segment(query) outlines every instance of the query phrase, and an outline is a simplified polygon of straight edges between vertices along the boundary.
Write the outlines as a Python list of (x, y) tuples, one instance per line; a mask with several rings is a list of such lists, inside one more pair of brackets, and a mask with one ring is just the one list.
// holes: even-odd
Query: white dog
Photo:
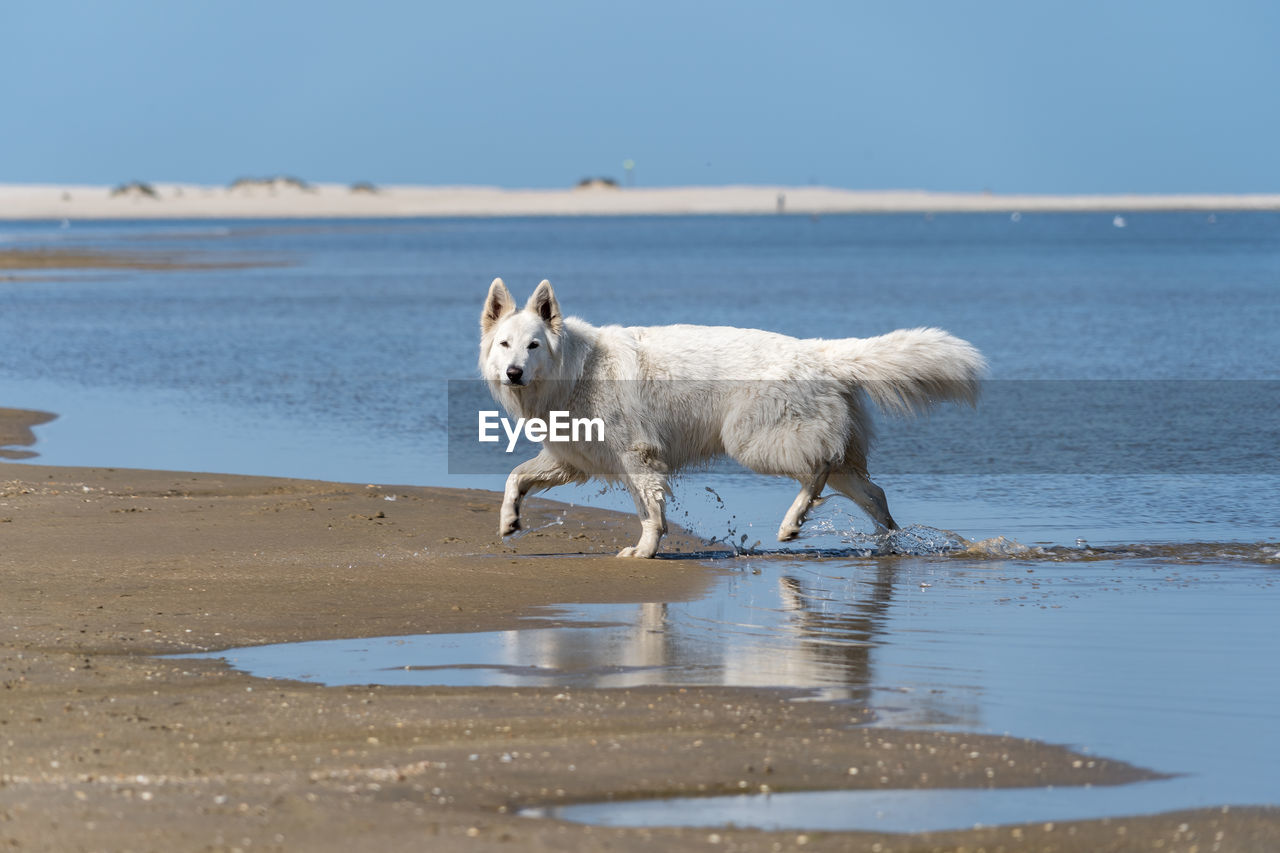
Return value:
[(521, 311), (500, 278), (493, 280), (481, 315), (480, 369), (493, 395), (513, 417), (549, 419), (551, 411), (604, 421), (604, 440), (544, 442), (539, 455), (515, 467), (507, 480), (498, 534), (505, 537), (519, 529), (520, 502), (529, 493), (594, 478), (625, 484), (634, 499), (642, 525), (641, 539), (618, 556), (653, 557), (666, 530), (664, 506), (672, 472), (726, 454), (757, 473), (794, 478), (802, 487), (778, 530), (779, 541), (793, 540), (826, 484), (854, 501), (883, 529), (896, 529), (882, 490), (868, 479), (865, 459), (872, 431), (865, 398), (892, 412), (913, 413), (942, 400), (976, 401), (985, 361), (973, 346), (936, 328), (901, 330), (868, 339), (798, 339), (761, 330), (683, 325), (651, 327), (594, 326), (576, 317), (563, 316), (549, 281), (542, 281)]

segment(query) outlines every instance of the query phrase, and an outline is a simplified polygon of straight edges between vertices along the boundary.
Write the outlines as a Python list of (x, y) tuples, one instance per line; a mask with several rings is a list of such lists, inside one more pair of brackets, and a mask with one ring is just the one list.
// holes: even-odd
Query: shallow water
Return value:
[[(37, 462), (253, 473), (350, 481), (501, 488), (502, 474), (450, 475), (445, 423), (446, 382), (474, 377), (478, 308), (489, 281), (499, 274), (523, 297), (544, 276), (555, 282), (565, 310), (599, 324), (692, 322), (762, 327), (800, 336), (868, 336), (901, 327), (938, 325), (975, 343), (989, 359), (997, 390), (1062, 382), (1071, 394), (1039, 394), (1037, 407), (1007, 408), (1008, 393), (993, 393), (978, 415), (957, 408), (916, 423), (887, 422), (870, 465), (899, 521), (948, 528), (977, 539), (1003, 535), (1025, 541), (1261, 541), (1274, 537), (1277, 502), (1274, 406), (1249, 403), (1254, 387), (1271, 399), (1280, 387), (1280, 214), (1128, 215), (1128, 228), (1113, 228), (1111, 214), (888, 216), (602, 218), (340, 222), (4, 223), (0, 244), (210, 253), (281, 261), (283, 265), (233, 270), (79, 272), (0, 282), (0, 338), (17, 342), (0, 362), (0, 405), (55, 412), (60, 419), (38, 429)], [(770, 540), (795, 486), (721, 465), (689, 475), (677, 485), (675, 520), (705, 536)], [(1149, 382), (1155, 411), (1142, 410), (1089, 446), (1099, 451), (1080, 461), (1063, 421), (1092, 423), (1112, 409), (1101, 389), (1115, 395), (1114, 380)], [(1195, 397), (1193, 380), (1248, 380), (1234, 404), (1158, 405)], [(558, 489), (551, 497), (631, 511), (628, 495), (586, 487)], [(1185, 456), (1220, 431), (1184, 413), (1224, 413), (1229, 453)], [(703, 486), (715, 488), (722, 502), (705, 499)], [(839, 545), (810, 536), (813, 548)]]
[(556, 819), (606, 826), (718, 826), (751, 827), (766, 830), (924, 832), (1013, 824), (1121, 817), (1165, 810), (1164, 803), (1178, 796), (1170, 782), (1147, 782), (1118, 787), (999, 789), (896, 789), (775, 793), (704, 798), (680, 798), (528, 808), (520, 813), (527, 817)]
[[(1274, 627), (1280, 596), (1280, 547), (1205, 544), (1100, 550), (1087, 545), (1039, 549), (997, 539), (933, 556), (743, 556), (717, 562), (725, 571), (707, 594), (697, 601), (617, 605), (578, 605), (544, 610), (519, 630), (286, 644), (208, 653), (254, 675), (338, 684), (499, 685), (565, 688), (652, 685), (717, 685), (802, 688), (810, 699), (852, 702), (872, 708), (878, 725), (1011, 734), (1069, 746), (1172, 774), (1176, 779), (1099, 791), (1063, 789), (1002, 794), (970, 792), (881, 792), (770, 797), (767, 804), (724, 798), (662, 805), (616, 803), (555, 809), (553, 815), (587, 822), (781, 825), (823, 829), (835, 817), (817, 818), (838, 798), (844, 824), (898, 831), (1160, 811), (1186, 807), (1280, 802), (1280, 782), (1269, 759), (1280, 751), (1280, 634)], [(948, 537), (918, 529), (910, 537), (935, 543)]]

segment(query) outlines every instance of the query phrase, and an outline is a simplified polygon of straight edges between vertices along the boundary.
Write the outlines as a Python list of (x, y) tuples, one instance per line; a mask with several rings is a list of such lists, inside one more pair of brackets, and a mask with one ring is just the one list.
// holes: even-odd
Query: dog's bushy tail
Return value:
[(906, 415), (915, 414), (943, 401), (956, 401), (976, 404), (986, 363), (979, 351), (967, 342), (936, 328), (917, 328), (900, 330), (872, 338), (829, 341), (830, 369), (839, 379), (858, 383), (881, 409), (890, 413)]

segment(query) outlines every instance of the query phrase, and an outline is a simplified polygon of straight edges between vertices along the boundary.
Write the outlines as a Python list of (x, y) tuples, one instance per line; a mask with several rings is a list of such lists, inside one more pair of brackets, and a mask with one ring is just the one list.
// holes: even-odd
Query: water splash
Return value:
[(534, 526), (524, 526), (524, 520), (520, 529), (509, 535), (505, 538), (512, 541), (520, 539), (534, 532), (543, 530), (557, 526), (564, 526), (568, 511), (567, 509), (559, 512), (544, 523)]
[(997, 536), (989, 539), (972, 542), (966, 542), (962, 550), (964, 556), (984, 558), (1030, 557), (1046, 556), (1048, 552), (1044, 548), (1033, 546), (1028, 546), (1004, 536)]
[(919, 524), (914, 524), (897, 530), (878, 533), (845, 532), (840, 535), (840, 540), (847, 545), (851, 545), (865, 556), (939, 556), (962, 552), (971, 545), (969, 541), (955, 532)]
[[(730, 549), (733, 557), (758, 555), (765, 553), (761, 548), (762, 542), (759, 538), (748, 544), (754, 533), (739, 530), (739, 523), (736, 514), (730, 514), (727, 520), (724, 534), (717, 536), (702, 536), (704, 544), (709, 547), (724, 546)], [(685, 497), (685, 501), (693, 501), (695, 497), (700, 499), (704, 505), (700, 508), (683, 504), (674, 495), (669, 500), (670, 515), (679, 508), (682, 523), (691, 528), (699, 518), (708, 515), (722, 514), (727, 507), (726, 502), (716, 490), (709, 486), (704, 486), (701, 491)], [(752, 527), (752, 523), (747, 523), (747, 527)]]
[(967, 539), (952, 531), (920, 525), (911, 525), (905, 528), (884, 534), (885, 543), (892, 554), (916, 556), (929, 556), (955, 553), (963, 550), (971, 544)]

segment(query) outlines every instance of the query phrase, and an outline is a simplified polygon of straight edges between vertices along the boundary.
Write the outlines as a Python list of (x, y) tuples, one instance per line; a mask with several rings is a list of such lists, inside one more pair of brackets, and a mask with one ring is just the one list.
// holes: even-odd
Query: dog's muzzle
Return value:
[(523, 369), (517, 366), (509, 366), (506, 371), (506, 376), (511, 385), (523, 385)]

